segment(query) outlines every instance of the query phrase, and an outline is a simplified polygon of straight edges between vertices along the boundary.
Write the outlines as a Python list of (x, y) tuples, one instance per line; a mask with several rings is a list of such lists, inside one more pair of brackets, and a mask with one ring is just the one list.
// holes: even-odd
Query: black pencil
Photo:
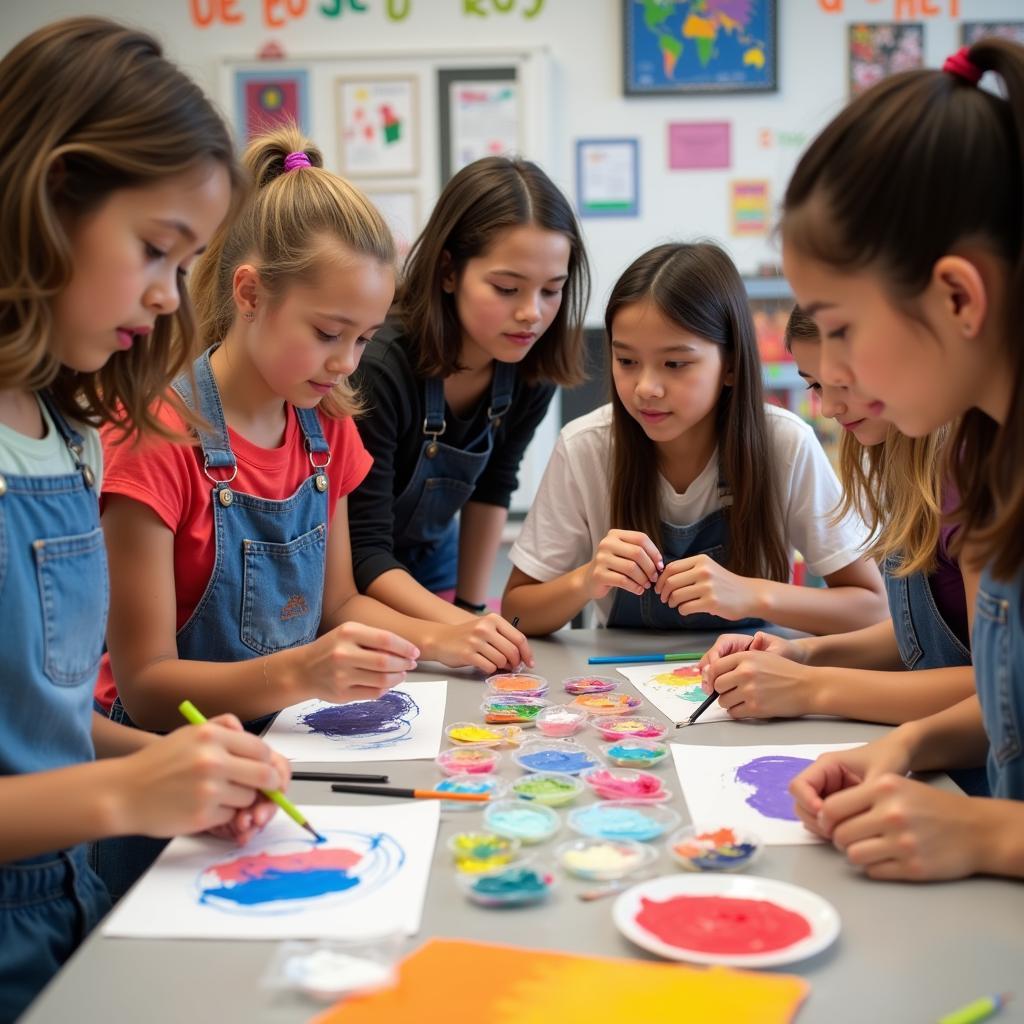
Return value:
[(293, 781), (357, 782), (370, 783), (389, 783), (389, 775), (336, 772), (294, 772), (291, 777)]
[(712, 690), (712, 691), (686, 721), (676, 723), (675, 728), (677, 729), (694, 724), (699, 717), (711, 706), (719, 696), (718, 691)]

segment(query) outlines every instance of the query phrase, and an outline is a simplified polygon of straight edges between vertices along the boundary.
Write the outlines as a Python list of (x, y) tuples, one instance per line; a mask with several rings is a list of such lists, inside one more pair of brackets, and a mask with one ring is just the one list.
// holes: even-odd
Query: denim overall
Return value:
[(1013, 580), (1006, 582), (994, 579), (987, 568), (980, 579), (972, 636), (976, 683), (989, 744), (988, 775), (992, 797), (1024, 800), (1024, 750), (1022, 739), (1024, 723), (1024, 573), (1019, 572)]
[[(882, 567), (888, 602), (899, 653), (907, 670), (923, 670), (972, 665), (972, 656), (943, 618), (935, 602), (927, 573), (915, 573), (901, 578), (895, 575), (901, 563), (901, 556), (888, 556)], [(950, 775), (968, 795), (983, 796), (990, 792), (984, 768), (950, 770)]]
[[(676, 630), (685, 629), (714, 631), (729, 628), (761, 626), (764, 620), (754, 618), (731, 620), (707, 613), (680, 615), (679, 611), (663, 603), (652, 587), (639, 596), (616, 587), (607, 626), (611, 628), (645, 628), (659, 630)], [(666, 565), (676, 560), (704, 553), (719, 564), (726, 564), (729, 539), (729, 526), (726, 510), (720, 507), (690, 526), (680, 526), (662, 521), (662, 537), (661, 554)], [(720, 495), (727, 496), (726, 484), (719, 482)]]
[[(92, 470), (80, 460), (84, 443), (45, 395), (41, 396), (75, 463), (75, 472), (53, 476), (0, 476), (0, 597), (6, 638), (0, 674), (0, 775), (16, 775), (57, 769), (94, 760), (92, 691), (103, 647), (109, 598), (106, 557)], [(87, 864), (86, 846), (79, 846), (0, 865), (0, 1022), (17, 1018), (109, 908), (109, 895)], [(17, 828), (17, 822), (6, 821), (1, 828)]]
[(394, 503), (395, 556), (422, 586), (433, 592), (454, 588), (457, 580), (458, 528), (455, 517), (470, 497), (491, 456), (495, 433), (510, 406), (517, 370), (515, 364), (495, 361), (486, 428), (463, 449), (447, 445), (438, 440), (446, 430), (443, 379), (430, 378), (425, 381), (425, 416), (420, 454), (410, 481)]
[[(310, 475), (288, 499), (271, 500), (233, 490), (230, 485), (238, 472), (219, 395), (210, 365), (210, 349), (194, 362), (195, 394), (186, 375), (179, 378), (172, 385), (189, 407), (198, 412), (213, 429), (198, 434), (204, 457), (204, 470), (211, 483), (211, 502), (215, 531), (215, 561), (208, 584), (194, 611), (175, 637), (180, 660), (236, 662), (307, 644), (316, 638), (321, 618), (329, 512), (326, 468), (332, 457), (315, 410), (295, 408), (311, 467)], [(153, 860), (165, 843), (140, 836), (97, 844), (95, 866), (117, 899)], [(133, 724), (118, 696), (109, 711), (112, 720)], [(273, 716), (246, 723), (247, 730), (260, 733)]]

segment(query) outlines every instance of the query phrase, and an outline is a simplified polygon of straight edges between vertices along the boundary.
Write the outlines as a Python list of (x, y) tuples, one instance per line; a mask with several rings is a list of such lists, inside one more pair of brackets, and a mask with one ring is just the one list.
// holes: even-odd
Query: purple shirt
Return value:
[[(963, 645), (970, 649), (970, 637), (965, 590), (958, 560), (949, 550), (950, 541), (958, 526), (944, 523), (940, 531), (936, 568), (929, 578), (931, 592), (937, 608), (943, 619)], [(943, 494), (942, 511), (944, 516), (954, 509), (958, 502), (958, 494), (950, 483)]]

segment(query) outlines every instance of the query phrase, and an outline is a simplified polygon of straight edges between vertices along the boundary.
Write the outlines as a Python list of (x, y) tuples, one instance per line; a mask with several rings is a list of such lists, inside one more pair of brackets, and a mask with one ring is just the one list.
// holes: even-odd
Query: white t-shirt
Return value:
[[(62, 436), (53, 421), (45, 405), (37, 398), (45, 427), (45, 435), (40, 439), (31, 438), (0, 423), (0, 473), (21, 476), (51, 476), (68, 474), (75, 471), (75, 462)], [(91, 468), (95, 477), (94, 493), (99, 494), (102, 481), (103, 459), (102, 444), (96, 429), (76, 422), (73, 427), (83, 438), (83, 451), (81, 460)]]
[[(545, 583), (588, 562), (610, 529), (610, 499), (609, 460), (612, 412), (610, 403), (564, 426), (521, 532), (509, 555), (513, 564), (532, 578)], [(791, 550), (800, 551), (810, 571), (819, 577), (831, 574), (862, 557), (862, 549), (868, 539), (868, 530), (857, 516), (849, 516), (834, 526), (830, 518), (841, 497), (841, 486), (810, 425), (788, 411), (766, 403), (767, 431), (784, 511), (783, 533)], [(718, 487), (719, 466), (717, 448), (707, 465), (683, 494), (676, 493), (665, 477), (658, 475), (662, 520), (680, 526), (689, 526), (723, 506)], [(597, 625), (606, 625), (615, 595), (615, 590), (596, 603)]]

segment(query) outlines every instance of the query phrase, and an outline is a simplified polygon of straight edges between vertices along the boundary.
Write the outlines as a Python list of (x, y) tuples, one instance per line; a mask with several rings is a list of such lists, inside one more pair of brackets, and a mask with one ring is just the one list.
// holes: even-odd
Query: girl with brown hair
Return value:
[[(557, 630), (594, 600), (600, 625), (629, 627), (713, 629), (769, 621), (815, 633), (866, 626), (885, 617), (885, 604), (878, 569), (860, 552), (867, 534), (855, 515), (830, 525), (827, 515), (841, 497), (837, 480), (809, 426), (789, 412), (764, 403), (756, 338), (742, 280), (728, 256), (713, 243), (665, 244), (642, 255), (625, 271), (613, 289), (605, 315), (612, 362), (612, 403), (565, 427), (511, 558), (515, 567), (506, 588), (503, 611), (518, 616), (528, 634)], [(790, 551), (801, 550), (810, 570), (826, 578), (826, 591), (790, 585)]]

